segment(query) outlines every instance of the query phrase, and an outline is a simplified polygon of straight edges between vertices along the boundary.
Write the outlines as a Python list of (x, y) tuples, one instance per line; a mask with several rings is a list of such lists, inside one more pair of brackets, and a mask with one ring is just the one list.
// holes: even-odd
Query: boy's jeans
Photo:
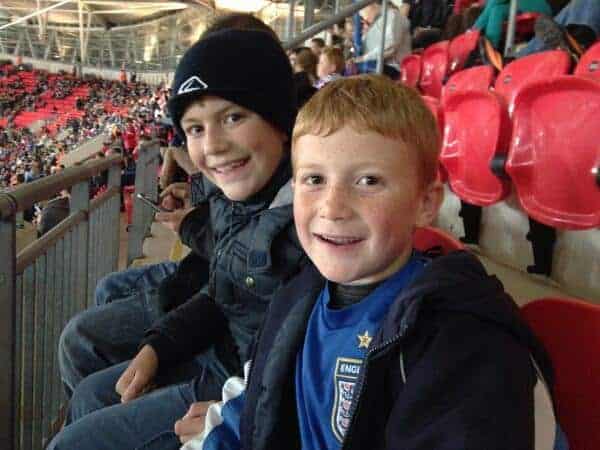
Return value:
[[(220, 398), (220, 389), (229, 375), (219, 367), (218, 359), (210, 351), (186, 364), (180, 366), (157, 380), (158, 384), (165, 387), (146, 394), (132, 401), (122, 404), (114, 388), (116, 381), (129, 363), (128, 361), (93, 374), (83, 380), (74, 391), (67, 416), (67, 424), (55, 437), (46, 450), (118, 450), (122, 449), (167, 450), (176, 450), (182, 445), (173, 431), (175, 422), (185, 415), (189, 407), (193, 402)], [(191, 381), (181, 382), (192, 378), (192, 373), (197, 376)]]
[(161, 282), (176, 270), (178, 264), (170, 261), (159, 264), (126, 270), (109, 274), (98, 282), (95, 293), (95, 306), (79, 313), (68, 322), (60, 337), (58, 356), (61, 378), (68, 395), (71, 396), (77, 385), (88, 375), (130, 359), (136, 354), (145, 331), (161, 314), (158, 307), (158, 288)]

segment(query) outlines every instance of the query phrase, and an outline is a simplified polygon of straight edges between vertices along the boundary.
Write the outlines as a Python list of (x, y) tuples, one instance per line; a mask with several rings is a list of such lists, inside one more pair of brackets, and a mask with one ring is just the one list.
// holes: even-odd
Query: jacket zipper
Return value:
[(402, 338), (406, 332), (407, 326), (403, 325), (399, 333), (378, 345), (378, 346), (368, 350), (363, 363), (364, 370), (361, 371), (361, 375), (353, 399), (350, 412), (351, 418), (351, 422), (348, 428), (348, 432), (345, 436), (341, 450), (347, 449), (347, 444), (350, 440), (354, 426), (356, 412), (360, 404), (360, 397), (366, 385), (368, 362), (370, 357), (375, 353), (393, 344), (394, 344)]

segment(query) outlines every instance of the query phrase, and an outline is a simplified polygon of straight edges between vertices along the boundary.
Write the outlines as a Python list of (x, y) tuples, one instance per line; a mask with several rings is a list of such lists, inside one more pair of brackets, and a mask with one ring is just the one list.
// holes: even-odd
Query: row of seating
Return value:
[[(600, 151), (597, 144), (600, 140), (600, 129), (594, 119), (600, 115), (600, 43), (596, 43), (581, 59), (573, 75), (569, 75), (571, 57), (563, 51), (548, 51), (515, 60), (500, 72), (494, 84), (494, 69), (489, 66), (478, 66), (454, 72), (439, 91), (439, 96), (424, 95), (425, 100), (438, 118), (444, 135), (441, 162), (451, 188), (466, 203), (481, 206), (489, 206), (506, 198), (514, 186), (522, 207), (528, 215), (543, 224), (560, 229), (585, 229), (598, 227), (600, 223)], [(452, 61), (445, 66), (459, 68), (464, 64), (466, 51), (443, 55), (438, 44), (434, 44), (434, 61)], [(432, 94), (431, 87), (437, 84), (418, 81), (425, 94)], [(461, 40), (472, 39), (477, 32), (468, 32)], [(422, 58), (430, 61), (427, 48)], [(438, 72), (436, 80), (444, 79)]]
[[(598, 397), (600, 393), (600, 379), (597, 375), (600, 371), (600, 361), (597, 357), (597, 350), (600, 346), (600, 306), (574, 298), (544, 298), (531, 301), (521, 308), (521, 315), (544, 346), (552, 362), (554, 373), (553, 393), (555, 413), (568, 438), (571, 450), (585, 450), (594, 448), (600, 441), (600, 417), (597, 412)], [(436, 249), (443, 254), (456, 250), (463, 250), (464, 246), (452, 236), (441, 230), (431, 227), (417, 229), (413, 243), (417, 249), (424, 251)]]

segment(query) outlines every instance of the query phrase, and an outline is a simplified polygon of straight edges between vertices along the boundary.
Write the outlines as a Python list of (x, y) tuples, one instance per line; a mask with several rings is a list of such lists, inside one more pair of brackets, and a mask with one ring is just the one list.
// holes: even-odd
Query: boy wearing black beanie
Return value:
[(147, 331), (137, 356), (132, 360), (89, 375), (75, 387), (65, 427), (49, 445), (49, 449), (91, 449), (176, 448), (188, 437), (173, 433), (175, 421), (183, 416), (194, 402), (218, 399), (224, 382), (230, 375), (241, 372), (241, 364), (248, 356), (250, 343), (276, 290), (303, 267), (307, 260), (297, 240), (293, 224), (289, 183), (290, 176), (289, 139), (296, 113), (291, 68), (281, 45), (268, 32), (228, 30), (209, 34), (187, 51), (177, 68), (173, 84), (173, 96), (168, 106), (176, 131), (185, 139), (191, 159), (201, 172), (192, 181), (192, 203), (197, 206), (187, 211), (178, 227), (182, 241), (192, 248), (191, 262), (179, 265), (175, 280), (203, 281), (203, 287), (189, 300), (167, 298), (166, 309), (173, 308)]

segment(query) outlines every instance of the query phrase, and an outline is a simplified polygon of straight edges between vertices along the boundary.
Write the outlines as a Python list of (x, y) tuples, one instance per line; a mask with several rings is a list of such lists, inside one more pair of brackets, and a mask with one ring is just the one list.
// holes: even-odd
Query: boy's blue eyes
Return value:
[[(356, 182), (357, 185), (362, 186), (373, 186), (379, 184), (380, 180), (377, 176), (361, 176)], [(316, 185), (323, 184), (324, 180), (324, 177), (317, 175), (309, 175), (304, 177), (303, 178), (303, 182), (308, 185)]]

